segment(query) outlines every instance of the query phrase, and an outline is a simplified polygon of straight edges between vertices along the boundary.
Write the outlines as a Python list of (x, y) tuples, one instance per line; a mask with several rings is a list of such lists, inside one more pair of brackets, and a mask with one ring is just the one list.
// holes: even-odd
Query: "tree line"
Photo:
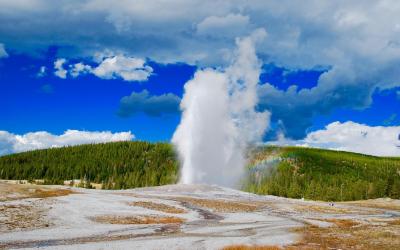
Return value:
[[(42, 179), (45, 184), (63, 184), (64, 180), (79, 179), (87, 183), (93, 182), (102, 184), (103, 188), (108, 189), (122, 189), (149, 186), (163, 185), (177, 182), (178, 170), (178, 164), (173, 147), (168, 143), (153, 143), (137, 141), (133, 142), (120, 142), (74, 146), (67, 147), (38, 150), (0, 157), (0, 178), (5, 179), (29, 180)], [(86, 188), (91, 186), (85, 184)]]
[[(268, 194), (293, 198), (303, 198), (315, 200), (341, 201), (367, 199), (383, 197), (400, 198), (400, 158), (382, 157), (376, 157), (353, 153), (298, 147), (275, 147), (269, 146), (252, 149), (249, 154), (249, 164), (246, 169), (246, 175), (241, 182), (243, 190), (259, 194)], [(101, 183), (104, 189), (121, 189), (172, 184), (178, 182), (179, 164), (173, 146), (168, 143), (154, 143), (135, 141), (85, 145), (39, 150), (4, 156), (0, 157), (0, 179), (26, 180), (33, 181), (37, 179), (43, 180), (45, 184), (63, 184), (64, 180), (80, 179), (82, 187), (91, 188), (90, 182)]]
[(280, 148), (276, 147), (266, 147), (253, 151), (252, 159), (266, 159), (274, 154), (278, 159), (273, 166), (255, 167), (250, 164), (247, 170), (247, 175), (243, 183), (243, 189), (250, 192), (261, 194), (268, 194), (293, 198), (304, 198), (314, 200), (337, 201), (343, 201), (369, 199), (385, 197), (400, 199), (400, 158), (390, 157), (376, 157), (353, 153), (309, 148), (293, 147)]

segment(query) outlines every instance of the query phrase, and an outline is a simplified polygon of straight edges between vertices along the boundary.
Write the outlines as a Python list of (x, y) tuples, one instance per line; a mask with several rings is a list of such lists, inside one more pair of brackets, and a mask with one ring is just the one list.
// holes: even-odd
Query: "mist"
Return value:
[(213, 69), (209, 68), (196, 71), (192, 79), (185, 84), (183, 97), (180, 106), (182, 113), (181, 121), (174, 134), (172, 140), (178, 152), (181, 164), (180, 182), (184, 184), (202, 183), (211, 184), (216, 184), (229, 187), (235, 187), (244, 172), (246, 162), (245, 151), (248, 146), (261, 141), (264, 134), (269, 125), (270, 116), (269, 112), (257, 112), (255, 108), (258, 102), (257, 93), (257, 86), (261, 69), (261, 63), (257, 57), (254, 45), (266, 36), (265, 30), (260, 29), (253, 32), (250, 36), (236, 39), (236, 48), (232, 55), (231, 65), (221, 69)]

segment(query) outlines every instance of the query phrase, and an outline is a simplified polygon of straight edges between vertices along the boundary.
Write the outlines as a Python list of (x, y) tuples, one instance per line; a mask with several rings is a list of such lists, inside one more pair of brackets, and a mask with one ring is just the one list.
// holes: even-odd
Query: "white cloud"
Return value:
[(8, 54), (6, 50), (5, 51), (5, 47), (4, 44), (0, 43), (0, 58), (8, 57)]
[(349, 121), (344, 123), (334, 122), (328, 125), (323, 129), (309, 133), (304, 140), (299, 140), (295, 141), (282, 138), (276, 142), (271, 142), (271, 144), (289, 145), (293, 145), (340, 150), (366, 154), (380, 156), (400, 156), (400, 126), (392, 126), (388, 127), (378, 126), (369, 126)]
[(27, 133), (28, 134), (19, 135), (13, 134), (6, 131), (0, 131), (0, 155), (40, 149), (75, 145), (97, 143), (120, 141), (128, 141), (134, 139), (134, 135), (130, 131), (126, 132), (113, 133), (109, 131), (96, 131), (92, 132), (88, 131), (68, 130), (60, 135), (55, 135), (44, 131)]
[(68, 65), (69, 70), (64, 69), (63, 66), (67, 61), (64, 59), (57, 59), (54, 64), (56, 70), (54, 74), (61, 78), (66, 78), (68, 73), (75, 78), (83, 74), (92, 74), (100, 78), (105, 79), (113, 79), (120, 78), (126, 81), (146, 81), (151, 74), (153, 70), (150, 66), (146, 65), (146, 61), (140, 58), (130, 57), (122, 55), (115, 55), (106, 57), (104, 55), (100, 57), (98, 54), (95, 54), (95, 61), (99, 61), (98, 65), (93, 67), (82, 62)]
[(91, 72), (92, 70), (91, 66), (90, 65), (86, 65), (81, 62), (73, 65), (70, 65), (71, 71), (70, 69), (70, 74), (75, 78), (79, 76), (81, 74), (86, 74)]
[(66, 63), (66, 59), (62, 58), (58, 58), (54, 63), (54, 69), (57, 70), (53, 73), (57, 76), (63, 79), (66, 79), (67, 75), (67, 70), (62, 66)]
[(126, 81), (146, 81), (151, 74), (153, 70), (149, 65), (145, 65), (145, 60), (138, 58), (119, 56), (115, 56), (108, 58), (104, 59), (97, 67), (93, 69), (92, 73), (100, 78), (107, 79), (121, 78)]

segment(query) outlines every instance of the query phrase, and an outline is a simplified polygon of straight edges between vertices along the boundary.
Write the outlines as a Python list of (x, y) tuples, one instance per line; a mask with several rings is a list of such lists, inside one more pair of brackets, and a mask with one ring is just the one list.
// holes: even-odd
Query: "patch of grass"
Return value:
[(49, 227), (49, 222), (46, 221), (44, 215), (47, 211), (47, 209), (44, 209), (37, 206), (29, 205), (13, 205), (0, 205), (0, 232), (10, 232), (18, 230), (27, 230), (41, 228)]
[(175, 199), (182, 202), (187, 202), (195, 206), (199, 206), (199, 207), (211, 209), (216, 212), (234, 213), (237, 212), (252, 212), (258, 209), (260, 206), (259, 204), (242, 202), (229, 201), (225, 200), (202, 199), (192, 198), (187, 198), (179, 197)]
[(181, 218), (177, 217), (150, 215), (145, 215), (125, 216), (106, 215), (102, 216), (98, 216), (91, 219), (99, 223), (110, 224), (180, 224), (184, 222), (185, 220)]
[(65, 189), (36, 189), (32, 194), (30, 197), (33, 198), (45, 198), (62, 196), (66, 196), (71, 194), (75, 194), (78, 193), (71, 190)]
[(400, 226), (400, 219), (394, 219), (396, 220), (392, 220), (388, 222), (389, 225), (398, 226)]
[(284, 249), (277, 246), (258, 246), (238, 245), (230, 245), (232, 246), (227, 246), (221, 249), (224, 250), (281, 250)]
[(341, 228), (350, 228), (359, 225), (359, 223), (355, 221), (347, 219), (325, 219), (324, 221), (330, 222), (335, 224), (337, 226)]
[(342, 204), (350, 205), (354, 205), (362, 207), (366, 207), (380, 209), (386, 209), (400, 211), (400, 200), (396, 199), (369, 199), (371, 200), (357, 201), (342, 202)]
[(297, 205), (294, 207), (297, 211), (302, 212), (313, 212), (327, 214), (342, 214), (355, 213), (355, 211), (352, 211), (348, 209), (335, 207), (330, 206), (312, 205)]
[(23, 199), (32, 198), (45, 198), (63, 196), (78, 193), (68, 189), (52, 188), (29, 184), (17, 184), (1, 183), (0, 181), (0, 201), (6, 201)]
[(325, 228), (309, 225), (294, 231), (302, 234), (302, 238), (300, 241), (284, 248), (289, 250), (300, 249), (308, 249), (312, 250), (323, 249), (363, 249), (367, 250), (371, 249), (389, 250), (396, 249), (400, 249), (400, 227), (397, 225), (373, 225), (369, 224), (365, 225), (351, 220), (326, 220), (335, 224), (335, 226)]
[(187, 213), (187, 211), (183, 209), (168, 205), (160, 203), (149, 202), (143, 201), (139, 201), (137, 202), (130, 202), (128, 205), (141, 207), (149, 209), (163, 212), (168, 213), (176, 214)]

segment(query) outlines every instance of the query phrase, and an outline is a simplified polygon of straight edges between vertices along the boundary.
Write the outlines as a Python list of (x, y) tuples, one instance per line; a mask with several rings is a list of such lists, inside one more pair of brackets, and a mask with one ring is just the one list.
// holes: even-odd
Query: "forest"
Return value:
[(312, 200), (343, 201), (369, 199), (385, 197), (400, 199), (400, 158), (388, 157), (377, 157), (353, 153), (301, 147), (270, 147), (258, 148), (251, 153), (251, 159), (247, 167), (246, 176), (242, 183), (242, 188), (247, 191), (259, 194), (268, 194), (293, 198), (303, 198)]
[(153, 143), (136, 141), (134, 142), (118, 142), (99, 144), (94, 144), (39, 150), (4, 156), (0, 157), (0, 179), (32, 180), (43, 179), (45, 184), (63, 184), (64, 180), (79, 179), (84, 181), (80, 183), (101, 183), (104, 189), (121, 189), (169, 184), (177, 182), (178, 172), (178, 165), (172, 145), (165, 143)]

